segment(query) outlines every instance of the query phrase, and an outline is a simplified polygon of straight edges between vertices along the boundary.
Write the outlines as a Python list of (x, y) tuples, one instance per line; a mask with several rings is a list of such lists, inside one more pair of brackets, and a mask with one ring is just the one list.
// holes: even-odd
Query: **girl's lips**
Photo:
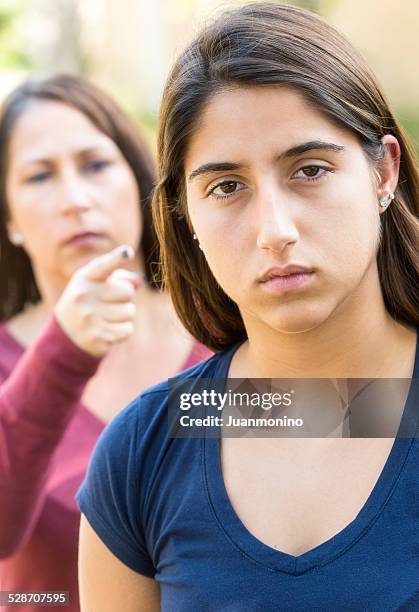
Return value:
[(282, 276), (275, 276), (261, 283), (261, 286), (268, 292), (276, 295), (280, 295), (292, 290), (298, 289), (307, 285), (312, 279), (314, 272), (300, 272)]

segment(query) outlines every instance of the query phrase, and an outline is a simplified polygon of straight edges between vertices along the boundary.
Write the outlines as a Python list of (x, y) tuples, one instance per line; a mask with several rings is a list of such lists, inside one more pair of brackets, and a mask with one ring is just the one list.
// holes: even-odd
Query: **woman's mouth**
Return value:
[(82, 246), (88, 246), (96, 244), (100, 240), (104, 238), (103, 234), (94, 233), (90, 232), (84, 232), (86, 233), (79, 234), (75, 236), (66, 242), (67, 245)]

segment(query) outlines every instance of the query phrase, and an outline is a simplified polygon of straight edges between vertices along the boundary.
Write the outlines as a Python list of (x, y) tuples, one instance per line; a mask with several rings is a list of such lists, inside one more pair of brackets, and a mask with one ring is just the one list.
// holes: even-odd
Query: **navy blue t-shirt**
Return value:
[[(287, 554), (262, 543), (248, 531), (233, 509), (225, 488), (220, 463), (220, 440), (216, 438), (169, 438), (167, 417), (168, 383), (162, 383), (145, 391), (121, 411), (106, 428), (97, 442), (86, 477), (76, 497), (80, 508), (99, 537), (120, 560), (136, 572), (156, 579), (160, 586), (162, 610), (168, 612), (278, 612), (366, 612), (419, 611), (419, 441), (416, 437), (396, 439), (386, 463), (368, 499), (354, 520), (333, 537), (298, 557)], [(222, 379), (226, 377), (236, 346), (186, 371), (178, 377), (190, 381), (189, 391), (193, 392), (196, 377)], [(417, 342), (414, 371), (402, 419), (417, 417), (419, 410), (419, 354)]]

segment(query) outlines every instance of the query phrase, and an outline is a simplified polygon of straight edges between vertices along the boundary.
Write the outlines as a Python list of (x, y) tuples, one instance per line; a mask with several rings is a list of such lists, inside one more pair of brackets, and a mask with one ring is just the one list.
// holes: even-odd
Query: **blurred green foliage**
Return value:
[[(25, 17), (31, 4), (28, 0), (0, 0), (0, 70), (28, 72), (35, 69), (34, 61), (27, 47), (23, 27), (25, 27)], [(419, 113), (413, 108), (396, 108), (397, 117), (411, 139), (416, 150), (419, 154)], [(132, 113), (138, 121), (147, 140), (154, 150), (155, 146), (157, 119), (157, 113), (149, 113), (140, 108), (130, 108)], [(288, 3), (309, 9), (327, 17), (338, 4), (340, 0), (277, 0), (283, 3)], [(88, 54), (81, 49), (80, 71), (87, 76), (92, 72)], [(191, 4), (191, 0), (184, 0), (186, 9)], [(49, 0), (53, 4), (56, 0)]]
[(0, 7), (0, 69), (30, 69), (32, 65), (29, 54), (25, 53), (22, 37), (17, 26), (17, 19), (28, 6), (21, 0), (1, 0)]
[(405, 130), (413, 145), (416, 151), (419, 156), (419, 114), (413, 114), (412, 111), (404, 111), (399, 109), (396, 111), (396, 115), (402, 126)]

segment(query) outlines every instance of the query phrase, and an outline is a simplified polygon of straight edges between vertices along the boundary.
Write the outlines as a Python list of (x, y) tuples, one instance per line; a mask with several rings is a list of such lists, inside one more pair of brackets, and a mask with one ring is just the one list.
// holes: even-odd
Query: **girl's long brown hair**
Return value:
[(220, 350), (247, 337), (238, 308), (218, 285), (192, 235), (186, 211), (184, 165), (185, 152), (191, 133), (196, 127), (204, 107), (215, 93), (230, 85), (252, 86), (282, 84), (293, 88), (332, 121), (355, 134), (372, 164), (376, 164), (385, 154), (381, 139), (386, 134), (394, 134), (401, 146), (400, 176), (395, 199), (381, 217), (380, 240), (377, 256), (379, 276), (386, 308), (392, 317), (411, 326), (419, 325), (418, 257), (418, 175), (413, 150), (394, 116), (376, 80), (363, 59), (346, 39), (323, 19), (308, 11), (291, 6), (263, 3), (253, 3), (224, 13), (213, 23), (206, 27), (178, 58), (168, 78), (162, 101), (158, 139), (158, 183), (153, 200), (153, 215), (161, 249), (162, 277), (171, 294), (177, 313), (189, 331), (199, 340), (214, 350)]
[(146, 145), (134, 124), (111, 98), (92, 84), (81, 77), (69, 75), (56, 75), (48, 78), (28, 80), (14, 90), (5, 100), (0, 111), (0, 320), (7, 320), (22, 310), (27, 302), (37, 303), (41, 297), (36, 283), (30, 259), (25, 250), (12, 244), (8, 238), (7, 227), (9, 212), (5, 189), (8, 161), (8, 147), (14, 126), (20, 116), (33, 101), (51, 100), (61, 102), (71, 106), (83, 113), (98, 129), (113, 140), (130, 166), (136, 179), (140, 196), (139, 205), (143, 220), (143, 230), (140, 247), (145, 264), (146, 279), (153, 288), (158, 286), (153, 265), (158, 259), (158, 243), (152, 222), (151, 197), (155, 181), (154, 163)]

